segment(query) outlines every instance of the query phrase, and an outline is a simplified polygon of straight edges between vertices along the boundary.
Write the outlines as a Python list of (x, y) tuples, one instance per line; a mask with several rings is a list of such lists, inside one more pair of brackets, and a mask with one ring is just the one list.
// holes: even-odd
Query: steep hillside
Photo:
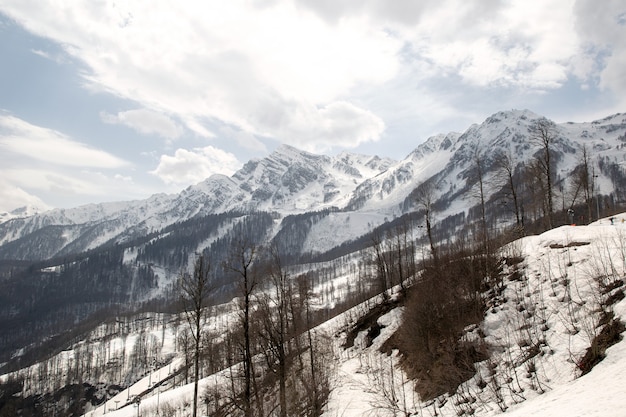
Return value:
[(505, 269), (504, 291), (497, 298), (493, 298), (482, 322), (465, 330), (464, 340), (481, 340), (489, 358), (475, 363), (473, 376), (455, 391), (428, 401), (420, 401), (413, 384), (402, 371), (407, 362), (397, 349), (390, 355), (384, 353), (389, 338), (398, 330), (403, 319), (403, 307), (382, 315), (376, 322), (380, 333), (371, 343), (371, 328), (367, 327), (359, 333), (353, 347), (341, 351), (338, 378), (325, 416), (380, 416), (425, 414), (430, 415), (464, 415), (487, 416), (497, 415), (586, 416), (621, 415), (626, 402), (621, 392), (622, 380), (626, 366), (626, 344), (622, 335), (626, 321), (626, 301), (624, 297), (624, 280), (626, 276), (626, 214), (607, 218), (587, 226), (563, 226), (540, 235), (523, 238), (506, 246), (503, 253), (509, 260), (517, 259)]
[[(379, 301), (378, 296), (316, 327), (316, 334), (333, 335), (335, 368), (330, 384), (332, 391), (323, 412), (323, 416), (458, 415), (492, 416), (501, 415), (521, 416), (526, 415), (559, 416), (566, 412), (571, 417), (619, 415), (626, 403), (621, 388), (626, 362), (626, 345), (619, 335), (626, 319), (624, 284), (626, 277), (626, 213), (585, 226), (563, 226), (536, 236), (526, 237), (504, 246), (501, 255), (510, 260), (504, 270), (503, 292), (489, 300), (489, 308), (480, 324), (467, 328), (464, 339), (482, 339), (489, 357), (476, 363), (474, 375), (454, 392), (423, 402), (414, 391), (414, 383), (404, 374), (399, 350), (385, 353), (387, 340), (401, 327), (404, 306), (385, 312), (358, 333), (352, 347), (344, 347), (348, 330)], [(72, 381), (88, 369), (98, 377), (89, 382), (93, 389), (84, 416), (109, 415), (121, 417), (168, 415), (189, 415), (193, 385), (186, 380), (180, 334), (187, 325), (172, 315), (146, 314), (101, 326), (66, 351), (21, 373), (30, 379), (23, 392), (27, 395), (50, 390), (56, 382), (46, 374), (56, 368), (64, 380)], [(330, 288), (346, 297), (358, 276), (353, 268), (340, 269), (335, 279), (315, 288), (313, 299), (318, 310), (326, 308), (333, 302), (325, 296)], [(216, 410), (214, 392), (228, 393), (232, 376), (227, 369), (201, 379), (201, 391), (209, 400), (201, 409)], [(206, 328), (217, 334), (237, 318), (237, 304), (231, 303), (214, 310)], [(606, 348), (607, 336), (616, 323), (623, 323), (612, 336), (614, 345)], [(83, 363), (83, 371), (76, 367), (77, 359)], [(587, 361), (593, 356), (593, 368)], [(151, 365), (148, 357), (156, 358)]]

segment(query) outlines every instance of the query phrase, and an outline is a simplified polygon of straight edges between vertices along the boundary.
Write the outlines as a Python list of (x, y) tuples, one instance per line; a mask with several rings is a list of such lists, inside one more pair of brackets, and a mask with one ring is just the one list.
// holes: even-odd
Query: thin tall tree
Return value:
[(486, 191), (485, 164), (485, 158), (483, 153), (477, 145), (473, 150), (472, 159), (475, 175), (473, 179), (476, 181), (477, 191), (477, 196), (480, 205), (481, 219), (481, 225), (480, 240), (482, 243), (482, 248), (485, 254), (489, 252), (489, 234), (486, 217)]
[(547, 215), (548, 228), (553, 228), (553, 215), (554, 211), (553, 204), (553, 174), (552, 148), (556, 138), (555, 127), (554, 123), (544, 118), (538, 120), (535, 124), (531, 126), (530, 132), (532, 141), (541, 147), (541, 154), (537, 161), (543, 177), (545, 185), (545, 196), (544, 196)]
[(203, 255), (199, 255), (195, 262), (193, 274), (186, 273), (182, 273), (179, 280), (179, 290), (184, 316), (188, 324), (193, 341), (194, 390), (193, 411), (193, 417), (197, 417), (198, 399), (199, 373), (199, 368), (203, 330), (206, 318), (206, 310), (209, 304), (210, 296), (213, 291), (211, 286), (210, 263)]
[(260, 300), (261, 322), (260, 335), (264, 342), (268, 358), (267, 362), (274, 365), (270, 366), (275, 369), (279, 384), (279, 417), (287, 417), (287, 381), (289, 364), (288, 363), (288, 342), (293, 338), (292, 327), (293, 318), (289, 314), (293, 296), (290, 278), (283, 267), (280, 255), (276, 246), (271, 246), (269, 253), (268, 278), (270, 287)]
[(439, 258), (433, 235), (432, 220), (433, 222), (433, 207), (435, 195), (435, 187), (431, 181), (428, 181), (421, 184), (417, 187), (415, 196), (418, 208), (424, 211), (426, 230), (434, 265), (437, 270), (439, 266)]
[(496, 164), (498, 173), (497, 176), (502, 179), (502, 187), (505, 189), (513, 204), (513, 209), (516, 219), (516, 225), (523, 228), (523, 218), (521, 215), (521, 210), (519, 200), (518, 183), (515, 178), (516, 170), (516, 160), (511, 150), (499, 153), (496, 157)]
[(224, 262), (224, 269), (233, 273), (236, 275), (239, 294), (241, 298), (240, 313), (241, 311), (240, 322), (243, 333), (243, 355), (242, 362), (244, 373), (244, 384), (243, 407), (244, 413), (246, 417), (252, 416), (252, 408), (253, 368), (253, 356), (251, 340), (252, 336), (251, 331), (251, 314), (253, 306), (253, 295), (258, 283), (257, 276), (253, 268), (253, 264), (257, 259), (259, 254), (259, 250), (256, 244), (247, 239), (243, 238), (233, 243), (228, 261)]

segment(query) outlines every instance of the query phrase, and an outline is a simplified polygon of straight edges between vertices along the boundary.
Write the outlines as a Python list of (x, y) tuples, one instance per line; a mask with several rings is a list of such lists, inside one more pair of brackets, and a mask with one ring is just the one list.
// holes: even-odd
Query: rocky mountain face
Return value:
[(0, 223), (0, 259), (40, 260), (96, 248), (112, 241), (125, 241), (191, 218), (226, 212), (272, 211), (288, 215), (343, 206), (343, 202), (350, 194), (357, 184), (386, 170), (396, 162), (389, 159), (344, 153), (333, 157), (312, 154), (284, 145), (267, 157), (250, 161), (231, 177), (216, 174), (176, 195), (155, 195), (146, 200), (81, 206), (73, 209), (57, 209)]
[[(422, 143), (403, 160), (395, 161), (385, 158), (344, 153), (334, 157), (312, 154), (284, 145), (267, 157), (250, 161), (231, 177), (215, 175), (174, 195), (155, 195), (146, 200), (81, 206), (73, 209), (58, 209), (32, 215), (25, 211), (23, 216), (0, 223), (0, 260), (41, 260), (93, 250), (103, 245), (128, 241), (165, 228), (175, 223), (213, 214), (232, 212), (274, 212), (281, 218), (329, 209), (357, 214), (376, 213), (382, 219), (401, 215), (415, 208), (413, 192), (418, 185), (430, 179), (436, 183), (436, 199), (440, 200), (439, 207), (452, 207), (437, 214), (442, 218), (468, 209), (473, 205), (469, 195), (475, 184), (476, 159), (480, 158), (486, 178), (496, 176), (498, 155), (512, 156), (516, 170), (540, 154), (542, 148), (533, 138), (532, 128), (542, 117), (527, 110), (495, 113), (479, 125), (473, 125), (463, 133), (451, 133), (434, 136)], [(626, 143), (626, 115), (617, 114), (591, 123), (566, 123), (554, 126), (551, 147), (555, 163), (554, 170), (556, 183), (564, 190), (565, 181), (579, 163), (584, 147), (592, 159), (599, 188), (595, 192), (623, 200), (622, 191), (616, 185), (626, 169), (624, 150)], [(492, 186), (488, 194), (496, 194)]]
[[(491, 224), (512, 224), (513, 212), (502, 208), (508, 199), (499, 161), (502, 155), (508, 156), (525, 205), (525, 216), (533, 216), (533, 188), (538, 188), (531, 177), (521, 172), (540, 157), (542, 151), (534, 129), (544, 118), (527, 110), (498, 112), (463, 132), (437, 135), (420, 144), (403, 161), (346, 153), (335, 156), (315, 155), (284, 145), (267, 157), (249, 161), (231, 177), (215, 175), (174, 195), (158, 194), (145, 200), (81, 206), (73, 209), (57, 209), (33, 215), (27, 212), (0, 223), (0, 283), (3, 287), (0, 327), (27, 322), (38, 323), (43, 314), (77, 322), (101, 307), (166, 297), (177, 274), (190, 266), (196, 253), (207, 250), (218, 257), (226, 256), (229, 244), (244, 234), (260, 242), (273, 241), (293, 264), (331, 251), (343, 245), (342, 254), (352, 250), (349, 244), (361, 240), (361, 246), (366, 246), (368, 233), (406, 215), (421, 210), (415, 195), (427, 183), (432, 188), (433, 215), (441, 240), (451, 236), (473, 221), (476, 206), (477, 166), (485, 183), (485, 203)], [(589, 155), (595, 181), (593, 195), (603, 195), (596, 205), (601, 209), (625, 203), (626, 199), (626, 114), (616, 114), (594, 122), (551, 124), (551, 148), (556, 206), (562, 212), (580, 201), (580, 192), (573, 189), (571, 181), (584, 153)], [(77, 302), (64, 297), (68, 304), (56, 304), (36, 311), (31, 307), (68, 284), (79, 289), (72, 296)], [(23, 347), (29, 338), (0, 340), (0, 353)], [(423, 229), (415, 228), (417, 239)]]

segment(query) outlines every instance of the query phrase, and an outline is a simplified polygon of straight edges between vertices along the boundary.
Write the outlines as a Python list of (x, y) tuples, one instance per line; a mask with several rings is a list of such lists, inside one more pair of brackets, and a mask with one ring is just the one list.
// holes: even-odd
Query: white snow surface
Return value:
[(309, 233), (303, 246), (303, 251), (309, 251), (315, 253), (322, 253), (336, 247), (345, 242), (356, 239), (368, 233), (377, 225), (383, 222), (386, 216), (379, 212), (337, 212), (331, 213), (316, 223)]
[[(525, 400), (514, 401), (505, 395), (507, 410), (503, 414), (488, 388), (481, 391), (476, 385), (476, 377), (465, 384), (463, 388), (477, 398), (474, 404), (475, 415), (482, 416), (601, 417), (626, 415), (626, 397), (622, 386), (626, 376), (626, 341), (621, 341), (608, 349), (605, 358), (589, 374), (581, 376), (575, 364), (589, 345), (590, 339), (584, 328), (586, 324), (595, 323), (587, 314), (596, 307), (594, 299), (594, 277), (603, 270), (623, 279), (626, 275), (626, 213), (610, 219), (606, 218), (587, 226), (563, 226), (536, 236), (530, 236), (512, 243), (504, 249), (511, 256), (523, 255), (527, 282), (506, 282), (507, 288), (505, 292), (508, 301), (492, 308), (481, 325), (487, 341), (492, 347), (496, 361), (510, 353), (517, 356), (520, 352), (517, 336), (518, 317), (516, 293), (531, 301), (527, 305), (545, 318), (548, 330), (542, 333), (545, 341), (536, 360), (541, 388), (531, 386), (522, 365), (517, 370)], [(406, 406), (413, 415), (434, 416), (434, 403), (421, 403), (398, 366), (399, 356), (396, 351), (390, 356), (379, 353), (378, 348), (400, 325), (403, 308), (397, 308), (379, 318), (378, 322), (385, 327), (369, 348), (364, 345), (364, 332), (357, 337), (354, 348), (346, 349), (339, 347), (342, 337), (335, 338), (338, 370), (332, 385), (332, 391), (324, 417), (379, 416), (395, 415), (386, 404), (381, 389), (381, 379), (389, 378), (388, 370), (393, 366), (393, 380), (397, 390), (399, 407)], [(194, 385), (190, 384), (178, 388), (157, 390), (141, 400), (140, 409), (130, 405), (114, 412), (115, 405), (125, 405), (129, 394), (126, 390), (107, 402), (107, 413), (114, 417), (133, 417), (139, 410), (142, 416), (156, 416), (157, 404), (171, 404), (184, 416), (191, 412), (182, 404), (190, 402)], [(320, 330), (339, 335), (353, 319), (368, 309), (365, 303), (321, 325)], [(562, 283), (565, 278), (570, 279), (571, 300), (581, 305), (575, 313), (582, 330), (575, 335), (567, 331), (571, 324), (564, 311), (573, 305), (567, 303), (566, 290)], [(130, 394), (147, 389), (149, 381), (161, 380), (173, 368), (169, 366), (156, 371), (130, 388)], [(437, 409), (440, 416), (456, 416), (459, 410), (455, 396), (449, 396), (442, 407)], [(223, 375), (219, 374), (201, 380), (201, 389), (223, 383)], [(626, 320), (626, 299), (612, 306), (616, 317)], [(104, 415), (104, 407), (89, 411), (86, 416)], [(477, 369), (486, 379), (486, 366), (478, 363)], [(349, 280), (347, 276), (338, 280)]]
[[(598, 320), (596, 278), (603, 275), (615, 281), (626, 278), (626, 213), (609, 218), (604, 218), (588, 226), (563, 226), (536, 236), (528, 236), (512, 243), (503, 249), (508, 256), (524, 256), (522, 266), (526, 279), (505, 281), (506, 289), (504, 295), (507, 301), (491, 307), (480, 327), (491, 349), (493, 361), (503, 368), (507, 357), (519, 358), (523, 353), (520, 343), (521, 303), (539, 319), (545, 320), (546, 329), (527, 337), (544, 339), (534, 362), (538, 370), (538, 382), (528, 378), (525, 362), (512, 369), (523, 390), (516, 399), (503, 388), (506, 412), (502, 412), (492, 391), (478, 388), (476, 379), (479, 374), (489, 382), (487, 363), (476, 364), (477, 375), (462, 386), (466, 394), (476, 398), (471, 405), (475, 416), (489, 417), (499, 415), (552, 417), (625, 416), (626, 405), (623, 384), (626, 379), (626, 341), (620, 341), (606, 351), (606, 358), (587, 375), (581, 376), (576, 364), (590, 344)], [(398, 366), (400, 358), (396, 351), (391, 355), (381, 354), (378, 349), (401, 323), (402, 308), (394, 309), (377, 320), (384, 328), (369, 348), (365, 346), (364, 332), (357, 337), (354, 347), (347, 349), (340, 348), (346, 326), (373, 304), (371, 300), (323, 324), (317, 329), (335, 335), (337, 372), (332, 383), (332, 390), (324, 417), (379, 416), (393, 416), (381, 386), (393, 384), (398, 395), (398, 408), (404, 407), (413, 415), (434, 416), (434, 403), (422, 403)], [(162, 329), (161, 319), (156, 319), (154, 328), (144, 329), (162, 344), (161, 356), (177, 354), (172, 363), (154, 371), (107, 401), (105, 414), (117, 417), (156, 416), (158, 407), (168, 404), (178, 410), (176, 415), (190, 415), (189, 403), (193, 392), (193, 384), (175, 387), (164, 385), (143, 397), (138, 409), (132, 402), (133, 396), (162, 380), (181, 366), (180, 352), (175, 351), (176, 328)], [(324, 297), (330, 285), (340, 297), (345, 296), (358, 277), (353, 260), (344, 264), (335, 280), (315, 289), (317, 307), (332, 306), (334, 300)], [(106, 357), (131, 352), (136, 336), (130, 335), (125, 338), (111, 338), (108, 346), (93, 350), (108, 352)], [(235, 319), (233, 309), (224, 305), (207, 326), (218, 331)], [(445, 416), (456, 416), (460, 409), (457, 395), (450, 395), (436, 413)], [(223, 373), (202, 379), (201, 388), (223, 384)], [(626, 300), (622, 300), (612, 306), (615, 316), (626, 322)], [(73, 350), (82, 345), (84, 341), (60, 354), (61, 362), (71, 361)], [(87, 411), (86, 416), (104, 416), (105, 406)], [(575, 334), (571, 331), (574, 324), (580, 328)], [(30, 373), (36, 375), (36, 364)], [(468, 337), (476, 334), (475, 328)]]
[[(540, 387), (532, 388), (523, 366), (514, 370), (521, 381), (524, 400), (504, 396), (507, 410), (502, 413), (488, 387), (481, 391), (476, 385), (476, 377), (463, 385), (465, 392), (475, 396), (474, 416), (494, 416), (498, 415), (555, 417), (626, 416), (626, 398), (623, 386), (626, 375), (626, 341), (623, 340), (606, 350), (606, 358), (589, 373), (581, 377), (575, 363), (582, 357), (590, 343), (590, 332), (596, 332), (597, 319), (586, 315), (596, 308), (595, 276), (609, 272), (616, 279), (626, 279), (626, 214), (600, 220), (588, 226), (563, 226), (537, 236), (529, 236), (507, 246), (512, 255), (524, 255), (528, 281), (527, 286), (509, 282), (505, 293), (509, 301), (491, 309), (481, 327), (494, 353), (495, 362), (509, 354), (519, 359), (521, 349), (515, 335), (519, 322), (514, 293), (522, 289), (522, 297), (529, 297), (533, 308), (546, 320), (547, 330), (541, 334), (546, 339), (536, 360)], [(325, 416), (334, 417), (402, 415), (403, 401), (411, 415), (435, 416), (433, 403), (421, 403), (398, 367), (399, 358), (396, 351), (390, 356), (379, 353), (378, 348), (397, 328), (401, 315), (401, 309), (396, 309), (377, 320), (386, 327), (370, 348), (359, 347), (359, 337), (352, 349), (340, 351), (340, 366)], [(440, 415), (457, 416), (462, 407), (454, 404), (459, 399), (451, 394), (436, 412)], [(396, 387), (399, 409), (392, 411), (385, 399), (384, 391), (389, 389), (392, 379)], [(573, 314), (582, 330), (575, 335), (568, 331), (571, 323), (565, 310), (583, 302)], [(614, 315), (626, 321), (626, 299), (613, 306)], [(565, 278), (570, 280), (572, 304), (568, 304), (565, 288), (561, 284)], [(477, 371), (487, 380), (488, 374), (485, 364), (477, 364)], [(394, 365), (393, 378), (389, 374), (389, 368)]]

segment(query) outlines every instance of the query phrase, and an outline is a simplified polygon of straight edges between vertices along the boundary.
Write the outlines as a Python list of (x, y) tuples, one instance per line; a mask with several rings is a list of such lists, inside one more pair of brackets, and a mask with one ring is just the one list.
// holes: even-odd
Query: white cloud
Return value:
[(5, 212), (9, 212), (17, 208), (28, 206), (43, 209), (51, 208), (39, 198), (27, 192), (21, 188), (0, 179), (0, 213)]
[(176, 122), (166, 115), (149, 109), (137, 109), (119, 112), (115, 115), (104, 112), (101, 112), (100, 117), (103, 122), (111, 124), (121, 124), (129, 127), (144, 135), (148, 135), (155, 134), (167, 139), (175, 139), (179, 137), (183, 134), (183, 129)]
[[(170, 139), (180, 136), (182, 125), (202, 137), (213, 137), (212, 131), (201, 122), (213, 119), (248, 134), (246, 148), (258, 146), (255, 137), (264, 136), (318, 150), (333, 147), (350, 147), (379, 140), (389, 124), (377, 105), (367, 106), (377, 99), (358, 100), (362, 90), (381, 91), (410, 72), (401, 100), (412, 100), (410, 108), (419, 108), (419, 102), (443, 102), (437, 83), (447, 80), (458, 88), (504, 89), (509, 96), (558, 89), (574, 77), (585, 87), (599, 85), (621, 97), (626, 87), (622, 70), (626, 57), (623, 0), (608, 0), (600, 7), (592, 0), (548, 0), (530, 3), (525, 0), (468, 2), (461, 0), (365, 0), (315, 0), (142, 2), (94, 2), (83, 0), (64, 3), (37, 0), (6, 0), (1, 9), (31, 31), (61, 43), (69, 54), (83, 62), (88, 70), (82, 74), (90, 88), (136, 101), (146, 109), (158, 109), (161, 118), (147, 110), (105, 115), (105, 119), (126, 124), (144, 133), (157, 134)], [(443, 109), (454, 105), (449, 102), (440, 104)], [(475, 111), (454, 109), (454, 113)]]
[[(305, 5), (330, 22), (339, 22), (355, 15), (368, 17), (372, 25), (386, 28), (405, 43), (405, 50), (411, 50), (412, 58), (432, 65), (436, 74), (458, 74), (466, 84), (482, 87), (513, 87), (524, 91), (560, 88), (567, 80), (570, 73), (582, 78), (592, 77), (598, 68), (588, 64), (597, 58), (588, 44), (610, 45), (611, 55), (607, 62), (606, 78), (616, 81), (616, 88), (623, 88), (618, 82), (618, 71), (611, 72), (611, 68), (621, 69), (621, 55), (626, 53), (624, 26), (619, 24), (626, 10), (623, 0), (609, 0), (600, 7), (594, 0), (549, 0), (531, 3), (525, 0), (468, 2), (460, 0), (400, 0), (392, 2), (384, 0), (370, 0), (366, 2), (351, 0), (300, 0)], [(584, 62), (588, 71), (583, 74), (579, 64)], [(416, 82), (428, 83), (428, 79), (415, 79)]]
[(214, 174), (232, 175), (241, 165), (234, 155), (211, 146), (190, 150), (182, 149), (177, 149), (173, 156), (167, 155), (162, 155), (159, 163), (156, 169), (150, 172), (167, 184), (193, 184), (201, 181)]
[(29, 204), (41, 207), (74, 205), (76, 196), (80, 196), (82, 202), (88, 202), (95, 197), (100, 200), (110, 199), (114, 195), (136, 196), (138, 192), (130, 176), (120, 174), (120, 170), (132, 168), (130, 163), (105, 151), (91, 147), (76, 141), (58, 131), (33, 125), (17, 117), (0, 114), (0, 153), (2, 161), (0, 165), (0, 208), (11, 209)]
[(31, 49), (31, 52), (37, 55), (46, 59), (52, 59), (49, 53), (46, 52), (41, 50), (35, 49)]
[(133, 180), (131, 176), (127, 176), (120, 174), (115, 174), (114, 177), (115, 180), (124, 182), (129, 183), (133, 183)]
[(623, 22), (626, 15), (626, 5), (623, 1), (613, 0), (603, 2), (600, 8), (596, 2), (588, 0), (578, 0), (575, 8), (577, 20), (577, 26), (584, 36), (589, 54), (600, 56), (604, 65), (600, 68), (588, 66), (588, 70), (599, 70), (600, 86), (606, 90), (615, 92), (622, 106), (626, 105), (626, 78), (623, 73), (626, 63), (626, 23)]
[[(579, 52), (579, 41), (573, 27), (574, 17), (570, 2), (562, 0), (545, 1), (538, 5), (529, 6), (528, 2), (517, 0), (488, 12), (475, 6), (473, 2), (442, 1), (422, 24), (406, 31), (420, 55), (444, 71), (459, 74), (465, 82), (479, 86), (512, 86), (520, 88), (554, 88), (566, 81), (564, 74), (568, 69), (570, 58)], [(558, 67), (562, 70), (548, 73), (534, 70), (539, 67)]]
[(206, 138), (214, 138), (215, 134), (205, 127), (201, 122), (196, 119), (192, 117), (185, 120), (185, 124), (187, 127), (189, 129), (197, 135)]
[(14, 116), (0, 115), (0, 148), (17, 155), (60, 166), (85, 167), (116, 168), (128, 166), (128, 162), (102, 150), (96, 149), (75, 141), (57, 131), (33, 125)]
[[(398, 69), (397, 53), (403, 42), (392, 36), (382, 27), (371, 27), (365, 19), (349, 19), (332, 26), (314, 13), (289, 1), (275, 1), (258, 8), (243, 0), (224, 2), (184, 2), (172, 3), (136, 2), (108, 3), (81, 1), (64, 4), (26, 1), (3, 5), (4, 10), (31, 31), (58, 41), (70, 54), (83, 61), (90, 70), (83, 74), (91, 87), (139, 102), (146, 108), (157, 108), (184, 121), (211, 117), (253, 134), (288, 139), (284, 133), (296, 136), (306, 135), (315, 126), (300, 117), (302, 108), (331, 107), (334, 103), (349, 102), (348, 93), (363, 83), (383, 83), (392, 78)], [(360, 129), (352, 136), (360, 138), (353, 143), (343, 139), (341, 143), (353, 146), (360, 140), (376, 140), (379, 136), (363, 137)], [(274, 111), (276, 102), (289, 107), (267, 118), (266, 105)], [(207, 137), (207, 132), (191, 122), (188, 128)], [(280, 129), (284, 126), (299, 127), (297, 131)], [(313, 110), (312, 124), (320, 120)], [(278, 123), (270, 117), (283, 118)]]
[(291, 124), (280, 129), (284, 141), (313, 152), (325, 152), (335, 147), (350, 148), (355, 147), (365, 142), (378, 139), (385, 128), (384, 122), (371, 112), (358, 107), (348, 102), (336, 101), (324, 107), (318, 108), (302, 108), (296, 116), (290, 118)]
[(3, 175), (9, 183), (13, 184), (17, 187), (35, 192), (39, 195), (43, 194), (54, 195), (60, 198), (79, 195), (88, 196), (102, 196), (117, 190), (110, 184), (110, 180), (105, 176), (100, 173), (86, 170), (76, 171), (53, 170), (37, 168), (27, 168), (15, 167), (1, 171)]
[[(39, 168), (19, 167), (7, 167), (2, 170), (2, 177), (10, 184), (14, 187), (38, 192), (55, 188), (57, 185), (54, 180), (62, 177), (59, 175), (55, 175), (55, 171), (44, 170)], [(66, 176), (60, 183), (66, 183), (73, 180), (70, 176)]]
[(265, 145), (258, 139), (255, 136), (248, 132), (240, 130), (237, 130), (230, 126), (223, 126), (220, 130), (220, 135), (226, 138), (231, 139), (235, 141), (239, 147), (252, 151), (258, 154), (263, 154), (267, 153), (267, 149)]

